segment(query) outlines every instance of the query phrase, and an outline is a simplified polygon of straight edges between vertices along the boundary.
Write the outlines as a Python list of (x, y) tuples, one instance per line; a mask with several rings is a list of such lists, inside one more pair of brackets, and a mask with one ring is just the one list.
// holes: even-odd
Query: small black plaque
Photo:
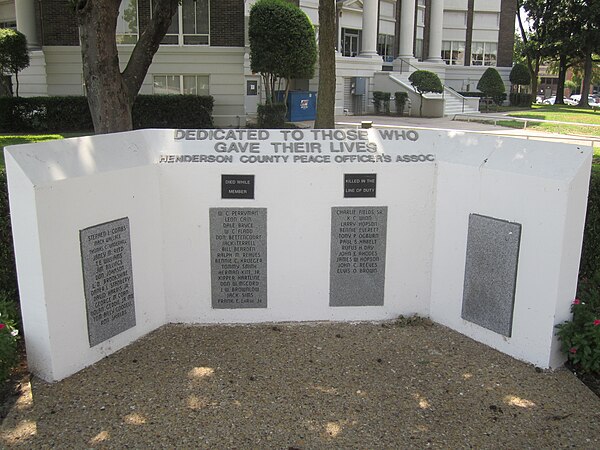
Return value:
[(222, 175), (222, 199), (254, 199), (254, 175)]
[(376, 197), (376, 174), (344, 174), (344, 198), (353, 198), (358, 197), (362, 198), (369, 197)]

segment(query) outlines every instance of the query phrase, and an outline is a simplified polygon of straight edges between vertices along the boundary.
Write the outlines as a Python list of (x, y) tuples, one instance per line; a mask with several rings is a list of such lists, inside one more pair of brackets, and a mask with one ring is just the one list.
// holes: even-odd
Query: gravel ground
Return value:
[(117, 353), (61, 382), (50, 384), (35, 379), (13, 407), (0, 428), (0, 445), (11, 448), (167, 448), (316, 449), (333, 448), (548, 449), (567, 448), (600, 449), (600, 400), (566, 369), (547, 373), (488, 348), (446, 328), (423, 321), (410, 324), (400, 322), (351, 324), (347, 323), (291, 324), (243, 326), (199, 326), (167, 325)]

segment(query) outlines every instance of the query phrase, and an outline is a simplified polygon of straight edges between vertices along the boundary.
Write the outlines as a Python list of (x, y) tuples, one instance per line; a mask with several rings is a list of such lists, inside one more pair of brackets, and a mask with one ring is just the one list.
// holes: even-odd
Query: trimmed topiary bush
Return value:
[(519, 86), (526, 86), (530, 85), (531, 81), (531, 76), (528, 68), (524, 64), (518, 63), (513, 66), (513, 67), (510, 73), (509, 78), (510, 82), (514, 85)]
[(396, 114), (401, 115), (403, 115), (403, 113), (406, 103), (408, 99), (408, 93), (404, 92), (398, 92), (400, 91), (396, 92), (395, 91), (394, 98), (395, 102)]
[(418, 70), (409, 75), (409, 80), (415, 89), (419, 94), (421, 98), (420, 107), (420, 117), (422, 117), (423, 95), (426, 93), (443, 93), (443, 86), (437, 74), (433, 72), (424, 70)]
[(483, 93), (487, 97), (492, 98), (495, 103), (499, 105), (503, 102), (506, 97), (505, 93), (506, 89), (498, 71), (495, 68), (491, 67), (484, 72), (477, 85), (477, 89)]

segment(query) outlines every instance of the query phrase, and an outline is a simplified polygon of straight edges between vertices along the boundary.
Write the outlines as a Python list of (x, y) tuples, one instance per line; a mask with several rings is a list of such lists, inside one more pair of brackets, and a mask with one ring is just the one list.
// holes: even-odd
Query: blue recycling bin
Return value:
[[(288, 93), (287, 110), (287, 120), (293, 122), (300, 121), (315, 120), (316, 116), (316, 109), (317, 93), (310, 91), (291, 91)], [(282, 100), (285, 93), (282, 91), (277, 91), (277, 99)]]

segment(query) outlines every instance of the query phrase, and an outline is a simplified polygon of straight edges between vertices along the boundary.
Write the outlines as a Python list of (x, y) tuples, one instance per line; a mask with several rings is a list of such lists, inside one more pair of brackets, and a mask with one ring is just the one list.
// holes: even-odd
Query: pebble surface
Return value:
[(236, 326), (201, 326), (167, 325), (89, 368), (53, 385), (33, 378), (30, 390), (17, 401), (0, 427), (0, 447), (33, 449), (66, 448), (338, 449), (523, 449), (600, 449), (600, 399), (567, 370), (547, 372), (513, 359), (446, 328), (426, 322), (408, 326), (400, 322), (377, 323), (333, 323)]

